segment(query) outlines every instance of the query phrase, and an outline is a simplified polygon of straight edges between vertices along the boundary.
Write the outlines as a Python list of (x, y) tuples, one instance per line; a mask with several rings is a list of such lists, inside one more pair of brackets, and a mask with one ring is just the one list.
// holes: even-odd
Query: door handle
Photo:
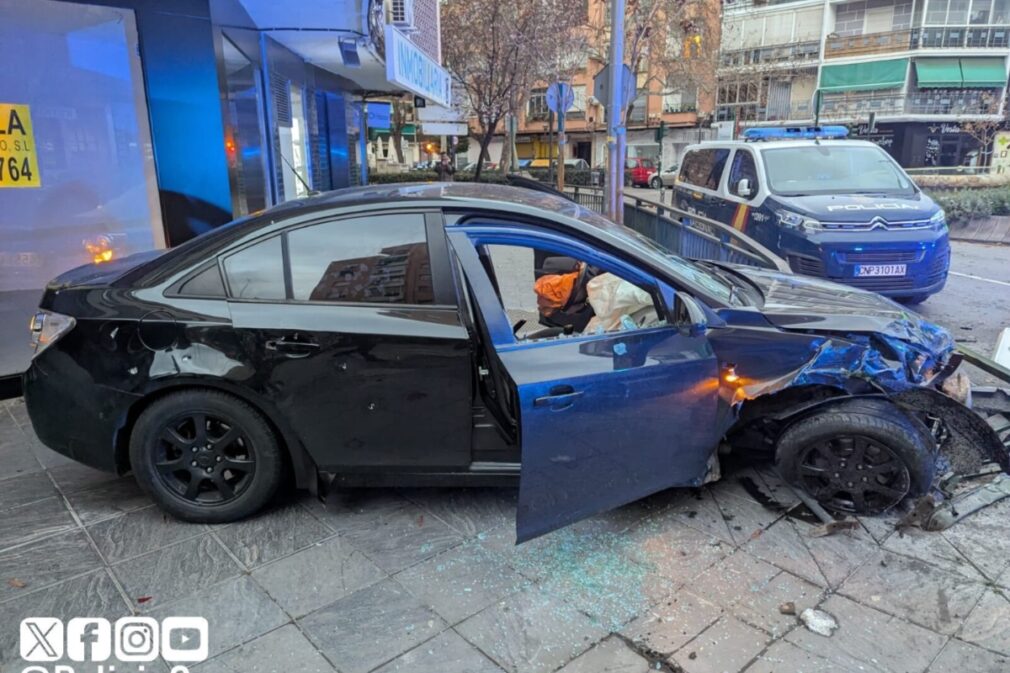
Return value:
[(284, 354), (290, 357), (306, 357), (312, 352), (319, 349), (320, 345), (314, 341), (295, 339), (290, 339), (286, 337), (282, 337), (281, 339), (269, 340), (265, 343), (266, 350), (276, 351)]
[(552, 387), (548, 392), (548, 395), (534, 398), (534, 407), (550, 407), (553, 409), (558, 410), (570, 407), (575, 400), (583, 394), (583, 392), (575, 390), (571, 385), (560, 385)]

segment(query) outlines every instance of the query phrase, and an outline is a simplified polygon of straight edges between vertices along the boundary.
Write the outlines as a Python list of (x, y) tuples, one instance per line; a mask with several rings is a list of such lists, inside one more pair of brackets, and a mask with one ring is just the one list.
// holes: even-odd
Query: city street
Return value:
[[(210, 622), (210, 660), (195, 669), (215, 673), (408, 671), (412, 673), (661, 671), (779, 673), (1007, 671), (1010, 663), (1010, 502), (997, 505), (942, 533), (894, 532), (895, 515), (862, 518), (855, 530), (814, 538), (814, 526), (791, 509), (798, 501), (770, 470), (737, 470), (704, 490), (673, 489), (514, 547), (514, 490), (373, 490), (338, 493), (325, 506), (308, 495), (288, 496), (254, 519), (224, 527), (179, 523), (155, 508), (129, 477), (120, 479), (85, 468), (46, 449), (35, 439), (20, 399), (0, 405), (0, 457), (6, 469), (0, 487), (0, 670), (21, 671), (16, 638), (20, 619), (30, 616), (202, 615)], [(955, 243), (954, 273), (946, 290), (920, 309), (985, 353), (1010, 313), (1010, 248)], [(817, 635), (796, 617), (811, 606), (830, 614), (839, 627), (831, 636)], [(119, 673), (135, 670), (132, 663), (115, 662)], [(145, 670), (169, 671), (156, 661)]]

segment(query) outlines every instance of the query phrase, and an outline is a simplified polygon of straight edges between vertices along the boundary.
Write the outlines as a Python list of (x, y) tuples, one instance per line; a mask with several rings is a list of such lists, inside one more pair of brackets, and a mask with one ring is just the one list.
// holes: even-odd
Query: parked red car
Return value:
[(652, 159), (639, 157), (629, 157), (626, 161), (626, 169), (630, 174), (630, 179), (632, 186), (639, 187), (649, 187), (652, 176), (656, 174), (656, 165)]

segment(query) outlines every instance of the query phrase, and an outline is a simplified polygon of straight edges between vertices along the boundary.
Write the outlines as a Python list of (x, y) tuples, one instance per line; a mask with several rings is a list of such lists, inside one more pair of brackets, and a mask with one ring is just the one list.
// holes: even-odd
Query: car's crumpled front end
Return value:
[[(730, 406), (737, 411), (737, 427), (774, 409), (777, 400), (787, 399), (792, 411), (830, 402), (834, 396), (878, 396), (891, 400), (933, 433), (946, 468), (964, 475), (993, 462), (1010, 472), (1007, 450), (993, 430), (970, 407), (970, 386), (957, 371), (961, 360), (951, 333), (898, 303), (879, 295), (816, 279), (734, 265), (733, 269), (759, 288), (764, 299), (760, 310), (763, 320), (779, 328), (778, 339), (788, 339), (792, 346), (771, 351), (782, 363), (776, 372), (768, 362), (752, 365), (740, 361), (742, 350), (730, 339), (724, 356), (734, 362), (738, 381), (726, 391)], [(736, 323), (737, 311), (724, 313), (730, 328)], [(750, 375), (754, 365), (773, 375)], [(721, 344), (717, 336), (714, 343), (718, 352)]]

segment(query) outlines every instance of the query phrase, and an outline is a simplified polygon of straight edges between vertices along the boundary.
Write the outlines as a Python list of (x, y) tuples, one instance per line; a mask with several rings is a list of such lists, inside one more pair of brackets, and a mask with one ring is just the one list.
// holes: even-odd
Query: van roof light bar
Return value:
[(845, 139), (848, 135), (848, 129), (844, 126), (827, 126), (791, 127), (757, 128), (746, 129), (743, 133), (743, 140), (748, 141), (780, 140), (789, 139)]

